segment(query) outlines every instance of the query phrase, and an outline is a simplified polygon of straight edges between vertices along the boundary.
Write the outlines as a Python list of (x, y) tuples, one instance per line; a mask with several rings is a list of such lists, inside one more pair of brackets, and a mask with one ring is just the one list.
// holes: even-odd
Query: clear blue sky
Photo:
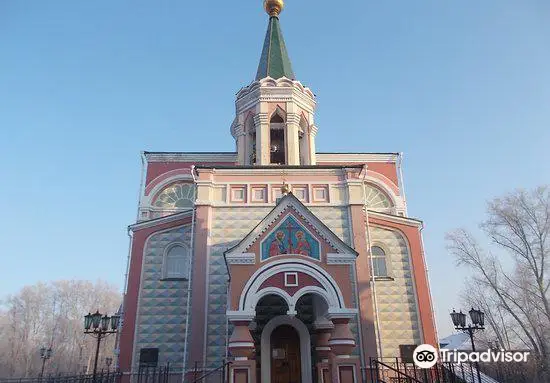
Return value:
[[(122, 286), (128, 246), (125, 227), (135, 220), (140, 174), (140, 151), (231, 151), (235, 147), (228, 128), (234, 117), (234, 94), (254, 78), (268, 21), (260, 0), (223, 2), (207, 1), (4, 1), (0, 1), (0, 209), (4, 218), (0, 223), (0, 297), (35, 281), (67, 278), (104, 279)], [(455, 304), (466, 273), (457, 269), (445, 249), (444, 233), (459, 226), (475, 229), (483, 217), (486, 200), (518, 187), (532, 187), (549, 181), (550, 103), (550, 5), (547, 0), (375, 1), (355, 0), (343, 2), (289, 0), (280, 20), (296, 76), (318, 95), (318, 151), (405, 152), (404, 175), (410, 215), (425, 220), (424, 240), (441, 336), (450, 332), (448, 313)]]

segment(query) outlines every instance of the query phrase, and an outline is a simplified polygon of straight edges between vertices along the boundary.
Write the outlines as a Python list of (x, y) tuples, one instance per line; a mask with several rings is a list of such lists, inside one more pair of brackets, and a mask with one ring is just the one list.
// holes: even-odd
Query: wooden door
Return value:
[(271, 337), (271, 383), (301, 383), (301, 369), (300, 346), (300, 339), (298, 333), (293, 327), (287, 325), (283, 325), (278, 327), (272, 332)]

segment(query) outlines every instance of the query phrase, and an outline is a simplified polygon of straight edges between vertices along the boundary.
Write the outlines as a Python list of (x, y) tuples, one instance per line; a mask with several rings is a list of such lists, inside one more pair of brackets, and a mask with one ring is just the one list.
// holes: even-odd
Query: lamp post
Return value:
[[(471, 341), (472, 351), (475, 352), (474, 333), (480, 330), (484, 330), (484, 313), (480, 310), (475, 310), (473, 307), (469, 312), (470, 317), (472, 324), (468, 324), (466, 327), (466, 315), (461, 310), (458, 314), (454, 309), (450, 314), (451, 318), (456, 330), (462, 331), (468, 333)], [(481, 376), (479, 368), (479, 364), (480, 363), (476, 362), (476, 366), (478, 381), (480, 383), (482, 383)]]
[(111, 357), (106, 357), (105, 359), (105, 363), (107, 367), (107, 370), (109, 373), (110, 369), (110, 365), (112, 364), (113, 358)]
[(93, 381), (96, 381), (98, 359), (101, 340), (105, 337), (110, 334), (116, 333), (118, 328), (120, 317), (117, 313), (110, 317), (106, 315), (103, 315), (97, 311), (93, 314), (90, 313), (84, 316), (84, 322), (85, 334), (89, 334), (96, 338), (97, 342), (93, 372)]
[(41, 348), (40, 349), (40, 356), (42, 360), (42, 364), (40, 376), (40, 380), (42, 380), (43, 374), (44, 374), (45, 364), (48, 359), (50, 359), (50, 358), (52, 354), (52, 348), (50, 347), (46, 349), (47, 348), (43, 347)]

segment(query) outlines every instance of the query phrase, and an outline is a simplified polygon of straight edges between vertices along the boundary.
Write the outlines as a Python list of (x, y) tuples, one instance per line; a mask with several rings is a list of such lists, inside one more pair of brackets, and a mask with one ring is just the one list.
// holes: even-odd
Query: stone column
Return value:
[(228, 347), (231, 354), (236, 360), (244, 360), (253, 359), (255, 349), (254, 340), (252, 336), (248, 327), (250, 323), (250, 321), (245, 320), (233, 321), (234, 329), (229, 341)]
[(329, 343), (333, 353), (337, 356), (342, 357), (349, 357), (356, 345), (354, 337), (349, 327), (349, 318), (331, 318), (334, 325), (330, 336)]
[(256, 381), (256, 362), (254, 358), (255, 347), (253, 338), (248, 327), (252, 319), (242, 319), (240, 318), (236, 320), (231, 320), (235, 327), (229, 341), (228, 346), (230, 354), (234, 357), (234, 361), (229, 366), (229, 371), (230, 381), (234, 383), (250, 383)]
[(333, 355), (330, 361), (332, 381), (340, 383), (356, 383), (361, 380), (360, 363), (359, 358), (351, 355), (353, 350), (356, 346), (356, 340), (349, 327), (349, 322), (353, 315), (341, 313), (335, 314), (328, 313), (327, 317), (332, 321), (334, 325), (328, 342), (330, 346)]
[(334, 326), (330, 321), (326, 320), (327, 321), (316, 321), (313, 325), (316, 335), (315, 350), (318, 362), (316, 363), (316, 367), (318, 379), (319, 382), (327, 383), (331, 383), (331, 369), (329, 361), (331, 357), (331, 347), (329, 343), (332, 330)]
[(254, 116), (254, 123), (256, 131), (256, 164), (261, 165), (270, 165), (270, 130), (268, 117), (268, 113), (259, 113)]

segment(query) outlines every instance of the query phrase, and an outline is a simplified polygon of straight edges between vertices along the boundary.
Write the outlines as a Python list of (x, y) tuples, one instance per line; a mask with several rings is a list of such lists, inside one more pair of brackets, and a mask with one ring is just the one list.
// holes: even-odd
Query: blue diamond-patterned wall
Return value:
[[(188, 280), (162, 280), (162, 271), (163, 257), (166, 247), (175, 242), (191, 245), (191, 229), (189, 225), (152, 235), (147, 242), (143, 262), (143, 269), (137, 319), (137, 330), (134, 354), (134, 367), (139, 361), (139, 352), (141, 348), (152, 347), (159, 347), (159, 365), (164, 365), (169, 362), (174, 368), (181, 368), (183, 364), (185, 339), (186, 339), (186, 320), (188, 313)], [(189, 324), (192, 318), (192, 313), (190, 313)]]
[(415, 296), (414, 284), (408, 248), (404, 238), (397, 232), (376, 227), (371, 227), (371, 238), (373, 245), (381, 246), (385, 250), (386, 254), (389, 275), (394, 280), (381, 280), (375, 282), (380, 332), (382, 344), (382, 356), (389, 358), (399, 355), (399, 345), (421, 344), (420, 324)]

